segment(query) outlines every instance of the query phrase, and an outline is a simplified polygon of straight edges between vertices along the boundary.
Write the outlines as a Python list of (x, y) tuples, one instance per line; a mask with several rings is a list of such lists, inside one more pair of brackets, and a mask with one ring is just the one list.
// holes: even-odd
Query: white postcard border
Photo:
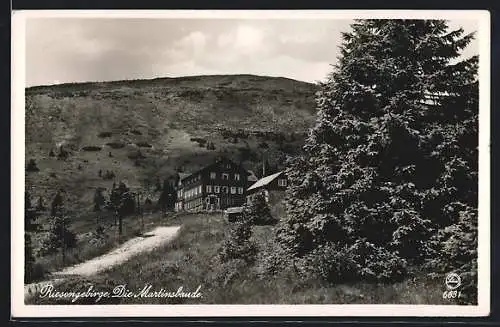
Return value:
[[(15, 11), (12, 15), (12, 48), (11, 167), (12, 182), (11, 187), (11, 273), (11, 291), (12, 317), (176, 317), (271, 316), (407, 316), (448, 317), (481, 316), (489, 315), (490, 310), (490, 88), (490, 13), (485, 10), (276, 10), (259, 11), (255, 10), (205, 10), (201, 11), (191, 10), (59, 10), (39, 10), (37, 11)], [(479, 205), (478, 292), (478, 306), (443, 305), (357, 305), (351, 304), (325, 305), (24, 305), (24, 242), (23, 237), (24, 223), (23, 214), (24, 200), (25, 124), (24, 98), (25, 78), (25, 23), (27, 18), (49, 18), (142, 18), (159, 19), (163, 18), (258, 19), (348, 19), (361, 18), (468, 19), (478, 21), (480, 91), (479, 95), (480, 111), (479, 120)]]

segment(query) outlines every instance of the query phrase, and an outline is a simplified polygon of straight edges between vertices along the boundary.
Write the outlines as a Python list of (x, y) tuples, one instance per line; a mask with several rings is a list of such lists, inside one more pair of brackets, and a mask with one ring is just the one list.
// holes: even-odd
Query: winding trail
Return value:
[(72, 266), (67, 267), (60, 271), (51, 274), (52, 278), (48, 280), (25, 285), (24, 289), (25, 297), (36, 293), (47, 284), (56, 284), (67, 278), (74, 276), (91, 276), (107, 270), (128, 260), (142, 253), (151, 251), (160, 246), (174, 239), (180, 230), (180, 226), (158, 227), (142, 236), (131, 239), (122, 244), (117, 248), (106, 254)]

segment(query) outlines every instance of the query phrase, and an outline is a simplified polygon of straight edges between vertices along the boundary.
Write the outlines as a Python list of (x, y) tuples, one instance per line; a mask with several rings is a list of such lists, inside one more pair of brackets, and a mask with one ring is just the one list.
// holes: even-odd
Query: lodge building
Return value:
[(229, 207), (242, 206), (246, 201), (246, 189), (252, 181), (249, 181), (250, 173), (240, 165), (238, 165), (226, 158), (220, 158), (213, 163), (191, 174), (180, 174), (177, 189), (177, 200), (175, 207), (175, 211), (222, 210)]

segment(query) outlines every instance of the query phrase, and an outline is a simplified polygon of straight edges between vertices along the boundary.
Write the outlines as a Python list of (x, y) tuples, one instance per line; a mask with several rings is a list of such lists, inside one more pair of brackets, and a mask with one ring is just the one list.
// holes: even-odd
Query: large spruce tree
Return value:
[[(477, 161), (478, 105), (477, 56), (460, 61), (460, 53), (472, 40), (473, 34), (464, 35), (463, 29), (450, 31), (445, 20), (358, 20), (352, 26), (352, 32), (344, 33), (339, 61), (317, 95), (317, 123), (310, 131), (305, 147), (305, 156), (290, 162), (287, 172), (290, 183), (286, 199), (287, 216), (277, 227), (276, 239), (287, 254), (296, 261), (311, 265), (311, 257), (323, 255), (324, 262), (344, 262), (354, 270), (348, 273), (362, 278), (390, 279), (403, 274), (406, 263), (419, 263), (433, 256), (441, 248), (447, 251), (438, 255), (441, 261), (465, 263), (474, 260), (477, 236), (473, 226), (477, 221)], [(467, 247), (457, 262), (457, 249), (463, 245)], [(322, 274), (334, 280), (330, 270)], [(450, 269), (460, 269), (452, 263)], [(454, 236), (462, 239), (450, 241)], [(461, 231), (457, 236), (452, 230)]]

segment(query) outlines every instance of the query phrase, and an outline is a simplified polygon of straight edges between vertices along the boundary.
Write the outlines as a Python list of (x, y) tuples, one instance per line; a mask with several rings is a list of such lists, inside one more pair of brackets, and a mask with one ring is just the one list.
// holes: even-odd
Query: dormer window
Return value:
[(225, 180), (229, 180), (229, 174), (227, 173), (223, 173), (222, 175), (222, 179)]
[(216, 179), (216, 172), (210, 172), (210, 179)]
[(239, 181), (240, 179), (240, 174), (235, 174), (234, 176), (234, 180)]

